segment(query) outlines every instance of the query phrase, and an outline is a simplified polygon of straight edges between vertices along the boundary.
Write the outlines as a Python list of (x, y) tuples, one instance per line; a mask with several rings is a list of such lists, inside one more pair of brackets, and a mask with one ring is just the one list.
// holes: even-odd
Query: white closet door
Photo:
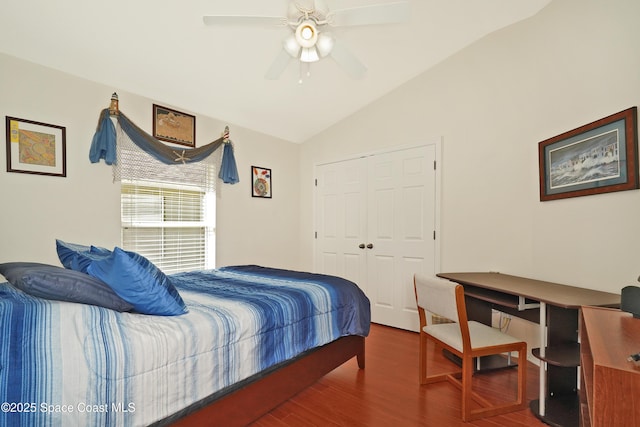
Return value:
[(366, 238), (366, 189), (367, 171), (365, 159), (360, 158), (321, 166), (317, 169), (316, 208), (316, 234), (315, 265), (318, 272), (339, 276), (355, 282), (366, 292), (366, 250), (363, 246)]
[(418, 330), (418, 318), (413, 287), (413, 273), (435, 274), (435, 231), (436, 185), (434, 165), (435, 159), (435, 147), (431, 145), (373, 156), (368, 161), (368, 192), (367, 243), (372, 245), (367, 254), (367, 294), (371, 301), (373, 322), (410, 330)]
[(418, 319), (413, 288), (413, 273), (435, 274), (436, 246), (434, 235), (436, 228), (436, 173), (433, 166), (437, 156), (435, 144), (317, 166), (315, 271), (340, 276), (357, 283), (370, 298), (373, 322), (410, 330), (418, 331)]

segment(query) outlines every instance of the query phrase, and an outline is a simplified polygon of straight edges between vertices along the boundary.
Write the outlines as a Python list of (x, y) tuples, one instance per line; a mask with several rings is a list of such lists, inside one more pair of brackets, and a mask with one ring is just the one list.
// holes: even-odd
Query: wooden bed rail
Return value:
[(360, 336), (346, 336), (310, 352), (303, 357), (295, 359), (290, 363), (241, 388), (178, 420), (171, 425), (177, 427), (202, 426), (219, 426), (223, 427), (244, 426), (249, 424), (306, 388), (337, 367), (356, 356), (359, 368), (364, 370), (365, 362), (365, 338)]

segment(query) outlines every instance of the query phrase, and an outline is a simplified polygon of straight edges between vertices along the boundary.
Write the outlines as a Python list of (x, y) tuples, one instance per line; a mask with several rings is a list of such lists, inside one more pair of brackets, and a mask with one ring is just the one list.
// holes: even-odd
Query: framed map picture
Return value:
[(195, 116), (184, 113), (165, 107), (153, 104), (153, 136), (157, 139), (168, 142), (195, 148)]
[(272, 188), (271, 177), (272, 179), (271, 169), (260, 167), (255, 166), (251, 166), (252, 197), (267, 198), (272, 198)]
[(6, 116), (6, 137), (7, 171), (21, 173), (66, 177), (66, 128), (64, 127)]

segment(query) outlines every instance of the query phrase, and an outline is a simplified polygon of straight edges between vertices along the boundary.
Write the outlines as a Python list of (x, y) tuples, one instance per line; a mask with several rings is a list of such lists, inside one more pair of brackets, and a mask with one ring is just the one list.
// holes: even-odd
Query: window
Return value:
[(168, 273), (215, 268), (215, 193), (195, 186), (169, 184), (143, 181), (123, 181), (121, 185), (121, 205), (122, 245), (124, 249), (134, 251), (146, 257), (164, 272)]

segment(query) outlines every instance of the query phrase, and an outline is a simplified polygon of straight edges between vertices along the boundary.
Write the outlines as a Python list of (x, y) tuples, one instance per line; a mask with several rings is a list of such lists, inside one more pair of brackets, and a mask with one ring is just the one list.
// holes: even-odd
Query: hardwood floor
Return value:
[[(389, 426), (436, 426), (440, 427), (461, 426), (496, 427), (545, 426), (528, 409), (467, 423), (462, 422), (460, 414), (460, 391), (450, 383), (444, 382), (421, 387), (418, 382), (418, 334), (380, 325), (373, 324), (366, 342), (366, 368), (360, 371), (354, 359), (337, 368), (310, 387), (254, 422), (251, 427), (348, 426), (376, 427)], [(516, 372), (514, 368), (475, 375), (477, 390), (489, 389), (513, 391), (515, 397)], [(527, 394), (529, 401), (538, 397), (538, 367), (528, 362)], [(455, 366), (432, 347), (430, 351), (430, 370)]]

